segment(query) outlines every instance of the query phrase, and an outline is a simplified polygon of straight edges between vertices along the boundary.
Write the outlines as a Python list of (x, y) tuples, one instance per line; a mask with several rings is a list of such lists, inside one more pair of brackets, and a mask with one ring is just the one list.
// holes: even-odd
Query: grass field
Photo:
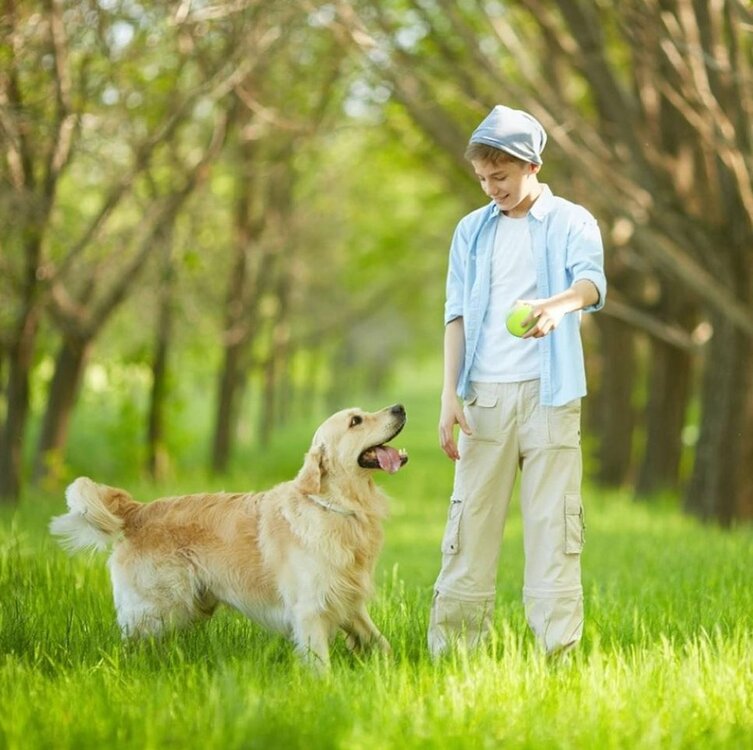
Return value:
[[(62, 494), (29, 494), (16, 511), (0, 511), (0, 748), (406, 748), (753, 748), (753, 529), (725, 531), (699, 525), (667, 505), (658, 508), (634, 504), (629, 498), (585, 487), (588, 537), (583, 559), (587, 615), (586, 634), (581, 649), (568, 664), (549, 664), (534, 646), (521, 614), (522, 546), (519, 514), (515, 511), (507, 529), (500, 570), (496, 637), (483, 653), (454, 656), (434, 665), (427, 657), (425, 631), (453, 467), (435, 448), (434, 412), (420, 407), (397, 444), (408, 448), (412, 460), (399, 475), (379, 479), (393, 500), (371, 614), (393, 644), (394, 656), (354, 658), (340, 642), (335, 645), (332, 676), (318, 680), (298, 664), (287, 643), (227, 610), (192, 631), (169, 635), (158, 642), (122, 643), (116, 627), (103, 554), (68, 556), (47, 536), (48, 517), (63, 511)], [(278, 438), (266, 456), (253, 459), (247, 476), (219, 481), (188, 475), (166, 487), (130, 486), (138, 497), (208, 488), (259, 488), (293, 473), (307, 445), (309, 430), (299, 427)]]

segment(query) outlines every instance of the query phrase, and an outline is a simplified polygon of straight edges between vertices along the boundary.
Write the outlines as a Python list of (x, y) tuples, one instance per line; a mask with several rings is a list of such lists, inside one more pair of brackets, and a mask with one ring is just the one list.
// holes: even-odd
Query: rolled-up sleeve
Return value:
[(461, 221), (456, 228), (453, 237), (450, 250), (446, 289), (446, 299), (444, 315), (445, 326), (456, 318), (463, 316), (463, 307), (464, 287), (468, 250), (468, 237)]
[(573, 225), (568, 239), (567, 258), (568, 273), (573, 283), (580, 280), (590, 280), (595, 286), (599, 295), (599, 300), (593, 305), (583, 308), (584, 312), (593, 312), (601, 309), (605, 304), (607, 289), (607, 283), (604, 271), (604, 255), (602, 239), (598, 224), (594, 217), (584, 211), (585, 216), (576, 220)]

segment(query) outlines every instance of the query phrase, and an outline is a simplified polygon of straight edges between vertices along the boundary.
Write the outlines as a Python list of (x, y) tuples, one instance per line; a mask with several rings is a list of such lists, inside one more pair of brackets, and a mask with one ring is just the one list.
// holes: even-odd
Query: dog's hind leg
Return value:
[(361, 604), (350, 623), (346, 624), (343, 628), (347, 636), (346, 643), (349, 649), (354, 650), (358, 648), (371, 647), (376, 646), (386, 653), (390, 653), (391, 649), (390, 644), (377, 627), (372, 620), (365, 606)]
[(118, 623), (124, 637), (157, 636), (166, 629), (182, 627), (198, 619), (210, 616), (217, 602), (210, 595), (196, 590), (186, 569), (167, 565), (157, 566), (142, 558), (139, 567), (127, 564), (125, 555), (119, 559), (116, 551), (110, 562), (110, 571)]
[(172, 621), (171, 613), (162, 608), (156, 603), (145, 598), (131, 587), (120, 585), (116, 582), (116, 576), (113, 576), (113, 592), (118, 624), (124, 638), (134, 638), (160, 635)]

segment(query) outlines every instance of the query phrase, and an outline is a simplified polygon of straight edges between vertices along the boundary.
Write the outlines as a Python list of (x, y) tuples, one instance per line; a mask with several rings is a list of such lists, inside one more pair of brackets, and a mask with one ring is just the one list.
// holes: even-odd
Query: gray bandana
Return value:
[(473, 133), (470, 139), (470, 143), (482, 143), (504, 151), (522, 160), (538, 165), (542, 164), (541, 153), (545, 146), (547, 138), (546, 133), (540, 123), (532, 116), (524, 111), (512, 109), (503, 105), (496, 105)]

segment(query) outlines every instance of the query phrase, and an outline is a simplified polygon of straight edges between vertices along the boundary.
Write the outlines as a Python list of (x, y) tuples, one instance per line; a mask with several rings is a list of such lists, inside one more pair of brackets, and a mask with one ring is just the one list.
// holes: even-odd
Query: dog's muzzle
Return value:
[(397, 449), (387, 444), (392, 440), (402, 431), (407, 419), (406, 411), (402, 404), (397, 404), (387, 408), (393, 419), (393, 430), (389, 437), (382, 443), (369, 447), (358, 456), (358, 463), (362, 468), (375, 469), (381, 469), (390, 473), (395, 473), (408, 462), (407, 452), (402, 449)]

